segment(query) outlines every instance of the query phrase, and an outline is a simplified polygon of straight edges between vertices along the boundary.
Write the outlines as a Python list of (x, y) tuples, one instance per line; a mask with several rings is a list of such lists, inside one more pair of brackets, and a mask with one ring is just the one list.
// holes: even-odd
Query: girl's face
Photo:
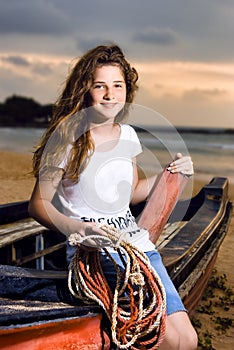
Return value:
[(120, 68), (114, 65), (105, 65), (101, 67), (95, 69), (94, 79), (90, 91), (91, 101), (91, 105), (95, 107), (96, 110), (109, 119), (114, 119), (124, 106), (126, 99), (126, 83)]

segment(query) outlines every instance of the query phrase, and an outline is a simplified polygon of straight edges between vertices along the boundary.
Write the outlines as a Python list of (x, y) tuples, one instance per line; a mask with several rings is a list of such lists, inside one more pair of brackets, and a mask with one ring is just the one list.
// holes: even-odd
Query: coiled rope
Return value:
[[(120, 349), (146, 349), (148, 345), (150, 349), (155, 349), (160, 345), (165, 333), (166, 299), (164, 288), (158, 275), (152, 267), (148, 258), (144, 253), (134, 246), (123, 240), (119, 231), (109, 226), (105, 225), (100, 227), (105, 231), (105, 236), (93, 235), (82, 237), (78, 234), (72, 234), (69, 238), (69, 243), (78, 247), (69, 267), (68, 284), (70, 291), (74, 297), (81, 299), (86, 303), (90, 304), (94, 302), (99, 304), (105, 312), (111, 324), (111, 334), (113, 343)], [(110, 259), (115, 267), (117, 279), (115, 289), (113, 293), (104, 275), (101, 264), (98, 250), (90, 251), (81, 247), (87, 239), (94, 239), (101, 247), (111, 247), (116, 250), (124, 263), (125, 268), (122, 272), (106, 248), (103, 249)]]

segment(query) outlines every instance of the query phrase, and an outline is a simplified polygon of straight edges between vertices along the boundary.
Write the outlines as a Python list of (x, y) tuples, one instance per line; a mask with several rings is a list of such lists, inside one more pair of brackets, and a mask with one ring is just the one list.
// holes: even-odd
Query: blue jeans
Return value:
[[(186, 311), (186, 310), (176, 289), (168, 274), (166, 269), (163, 263), (160, 255), (158, 251), (154, 250), (145, 253), (148, 257), (151, 264), (157, 273), (160, 278), (165, 289), (166, 295), (166, 311), (167, 315), (169, 315), (179, 311)], [(100, 259), (103, 271), (106, 278), (111, 288), (114, 289), (116, 284), (116, 271), (111, 261), (107, 255), (103, 253), (100, 253)], [(123, 263), (118, 253), (111, 253), (111, 255), (116, 262), (120, 268), (124, 269)]]

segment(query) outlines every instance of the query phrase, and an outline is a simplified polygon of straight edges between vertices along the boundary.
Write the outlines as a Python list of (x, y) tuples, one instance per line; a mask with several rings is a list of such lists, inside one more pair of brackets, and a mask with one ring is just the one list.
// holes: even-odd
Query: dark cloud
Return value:
[(17, 55), (12, 55), (8, 56), (2, 57), (2, 61), (3, 61), (7, 62), (16, 66), (28, 66), (30, 65), (29, 61), (25, 58), (21, 56)]
[(0, 3), (1, 8), (0, 15), (0, 33), (5, 34), (42, 34), (61, 35), (61, 33), (67, 33), (71, 31), (71, 24), (68, 17), (56, 7), (52, 3), (45, 0), (37, 1), (19, 0), (21, 1), (15, 0), (7, 1), (1, 0)]
[[(163, 59), (203, 61), (231, 59), (234, 54), (234, 46), (231, 45), (234, 28), (233, 14), (234, 8), (234, 2), (229, 0), (204, 0), (198, 0), (194, 1), (182, 0), (165, 0), (161, 1), (149, 0), (142, 2), (142, 0), (120, 0), (116, 2), (105, 0), (8, 0), (0, 0), (0, 31), (5, 47), (1, 46), (0, 50), (12, 50), (16, 47), (23, 52), (43, 52), (75, 56), (98, 44), (108, 41), (113, 41), (120, 45), (128, 55), (137, 59)], [(141, 49), (144, 42), (144, 50)]]
[(32, 72), (37, 74), (41, 76), (47, 76), (54, 72), (53, 71), (51, 67), (49, 66), (51, 65), (40, 63), (36, 63), (33, 68), (32, 71)]
[(175, 44), (178, 40), (176, 33), (169, 29), (165, 28), (148, 28), (146, 29), (136, 33), (133, 38), (136, 41), (143, 43), (147, 43), (157, 45), (171, 45)]
[(88, 50), (89, 50), (98, 45), (106, 45), (111, 43), (111, 41), (104, 38), (100, 36), (101, 37), (96, 37), (84, 39), (77, 39), (77, 48), (83, 52), (85, 52)]
[(14, 66), (19, 67), (26, 67), (30, 68), (33, 73), (44, 76), (49, 74), (52, 73), (53, 69), (52, 71), (50, 64), (34, 61), (32, 62), (28, 61), (25, 57), (18, 55), (8, 55), (10, 56), (5, 56), (1, 57), (2, 62), (5, 62), (9, 63)]

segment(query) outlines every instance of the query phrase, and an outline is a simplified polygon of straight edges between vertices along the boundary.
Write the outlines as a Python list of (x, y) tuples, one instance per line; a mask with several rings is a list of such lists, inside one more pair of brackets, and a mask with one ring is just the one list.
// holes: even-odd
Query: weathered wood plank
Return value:
[(30, 268), (20, 267), (11, 266), (7, 265), (0, 265), (0, 275), (5, 277), (20, 278), (41, 279), (45, 278), (46, 279), (66, 279), (68, 276), (68, 271), (64, 270), (60, 271), (61, 270), (38, 270)]
[(18, 220), (20, 221), (15, 221), (14, 223), (10, 223), (6, 224), (0, 226), (0, 237), (8, 234), (11, 233), (21, 230), (25, 228), (25, 229), (33, 227), (40, 227), (41, 225), (33, 219), (31, 218), (27, 218), (29, 219)]
[(199, 210), (194, 216), (180, 231), (179, 235), (175, 236), (173, 240), (170, 240), (166, 246), (162, 248), (161, 253), (164, 257), (164, 263), (168, 266), (173, 264), (178, 261), (183, 259), (187, 255), (196, 248), (197, 245), (200, 245), (203, 240), (207, 240), (209, 237), (217, 229), (225, 214), (226, 213), (227, 201), (221, 202), (209, 202), (208, 198), (203, 205), (202, 210)]
[(48, 248), (42, 250), (38, 252), (36, 252), (27, 256), (17, 259), (14, 261), (13, 262), (15, 265), (20, 266), (24, 264), (33, 260), (35, 260), (46, 255), (61, 249), (66, 245), (66, 242), (62, 242), (62, 243), (57, 244)]
[(48, 231), (48, 229), (47, 229), (35, 221), (31, 219), (25, 219), (27, 220), (18, 221), (10, 224), (4, 225), (0, 228), (0, 248), (13, 243), (24, 238)]
[(161, 249), (180, 232), (181, 228), (187, 224), (187, 221), (178, 221), (180, 222), (167, 223), (158, 239), (156, 243), (156, 247), (157, 249)]

